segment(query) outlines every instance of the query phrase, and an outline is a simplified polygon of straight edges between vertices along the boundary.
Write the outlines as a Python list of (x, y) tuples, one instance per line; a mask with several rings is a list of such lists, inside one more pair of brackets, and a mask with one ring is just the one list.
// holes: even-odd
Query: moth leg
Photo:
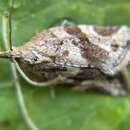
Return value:
[(126, 90), (124, 90), (122, 86), (118, 80), (114, 80), (111, 82), (110, 82), (106, 80), (87, 80), (83, 82), (79, 85), (73, 88), (75, 90), (85, 91), (86, 89), (86, 91), (89, 90), (93, 90), (108, 94), (112, 96), (121, 96), (119, 95), (123, 96), (127, 94)]
[[(24, 99), (22, 93), (20, 84), (18, 80), (18, 77), (15, 66), (14, 67), (14, 63), (10, 63), (11, 68), (14, 82), (14, 84), (16, 91), (18, 101), (21, 112), (22, 115), (25, 121), (25, 122), (30, 130), (38, 130), (37, 128), (32, 121), (29, 115), (28, 114), (24, 101)], [(12, 51), (11, 30), (11, 16), (10, 18), (11, 14), (10, 11), (6, 11), (6, 12), (3, 16), (2, 21), (3, 19), (3, 37), (5, 50), (9, 50), (9, 48), (11, 52)]]

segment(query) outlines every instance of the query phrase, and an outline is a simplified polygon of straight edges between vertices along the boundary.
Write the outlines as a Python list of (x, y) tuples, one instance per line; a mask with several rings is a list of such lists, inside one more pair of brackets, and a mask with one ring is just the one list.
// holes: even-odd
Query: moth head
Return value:
[(17, 57), (15, 58), (18, 63), (32, 64), (33, 65), (43, 63), (48, 63), (52, 62), (52, 60), (49, 56), (45, 55), (42, 54), (34, 50), (25, 50), (27, 49), (23, 50), (25, 49), (22, 50), (18, 48), (18, 49), (14, 51), (14, 54), (17, 55), (15, 54), (19, 55), (14, 57)]
[(30, 53), (23, 52), (17, 49), (13, 49), (12, 51), (10, 50), (11, 51), (0, 52), (0, 58), (7, 59), (11, 60), (11, 61), (15, 60), (19, 62), (23, 62), (27, 64), (37, 64), (42, 62), (43, 63), (48, 63), (52, 61), (52, 59), (50, 57), (41, 55), (36, 53), (37, 52), (28, 52)]

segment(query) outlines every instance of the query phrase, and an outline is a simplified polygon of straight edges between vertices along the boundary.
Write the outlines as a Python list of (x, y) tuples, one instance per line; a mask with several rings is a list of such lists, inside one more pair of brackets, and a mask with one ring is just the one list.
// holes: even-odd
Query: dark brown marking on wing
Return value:
[(64, 50), (63, 55), (64, 57), (68, 57), (69, 53), (69, 51), (68, 50)]
[(76, 26), (69, 26), (64, 28), (66, 32), (72, 35), (74, 35), (78, 37), (79, 38), (83, 38), (81, 39), (86, 38), (86, 34), (82, 32), (80, 28)]
[(119, 27), (106, 27), (97, 26), (93, 29), (100, 35), (103, 36), (110, 36), (115, 33), (121, 28)]
[(109, 53), (104, 50), (98, 46), (93, 44), (89, 39), (86, 34), (82, 35), (83, 36), (82, 38), (80, 34), (82, 33), (81, 30), (80, 31), (78, 27), (73, 28), (75, 27), (71, 28), (73, 27), (68, 27), (66, 28), (65, 28), (67, 32), (68, 32), (74, 35), (78, 36), (78, 37), (80, 40), (80, 42), (76, 43), (78, 42), (72, 42), (73, 45), (74, 43), (74, 45), (79, 47), (81, 52), (82, 57), (86, 58), (88, 61), (88, 59), (92, 61), (98, 60), (101, 59), (101, 60), (107, 58), (107, 57)]
[(92, 52), (91, 48), (89, 46), (82, 44), (80, 44), (80, 47), (79, 45), (81, 53), (83, 57), (87, 58), (91, 58)]
[(81, 54), (84, 58), (89, 59), (92, 61), (95, 60), (93, 61), (97, 60), (102, 59), (100, 60), (107, 58), (107, 57), (109, 53), (104, 50), (103, 49), (98, 47), (97, 45), (91, 44), (91, 42), (87, 43), (89, 42), (84, 42), (86, 43), (82, 43), (79, 45), (80, 51), (81, 49)]

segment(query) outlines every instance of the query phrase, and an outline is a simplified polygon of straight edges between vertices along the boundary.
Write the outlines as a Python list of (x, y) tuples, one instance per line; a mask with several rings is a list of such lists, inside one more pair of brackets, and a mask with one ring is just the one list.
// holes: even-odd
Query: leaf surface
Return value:
[[(28, 111), (31, 117), (40, 130), (105, 130), (129, 130), (130, 126), (130, 96), (122, 97), (112, 97), (95, 93), (79, 92), (75, 92), (69, 89), (64, 88), (61, 86), (56, 86), (56, 99), (51, 99), (47, 88), (37, 88), (30, 85), (20, 78), (20, 82), (22, 86), (22, 89)], [(93, 0), (34, 0), (36, 1), (28, 0), (16, 0), (13, 10), (12, 9), (13, 15), (13, 42), (15, 46), (19, 46), (25, 43), (36, 33), (46, 28), (53, 26), (58, 23), (65, 19), (71, 20), (77, 23), (89, 24), (104, 25), (121, 25), (123, 24), (130, 25), (130, 0), (99, 0), (101, 1)], [(12, 85), (11, 70), (10, 72), (9, 62), (5, 60), (0, 60), (0, 130), (28, 130), (21, 116), (17, 101), (15, 89)], [(9, 8), (9, 0), (0, 0), (0, 18), (1, 20), (3, 12)], [(2, 51), (2, 24), (0, 19), (0, 46)]]

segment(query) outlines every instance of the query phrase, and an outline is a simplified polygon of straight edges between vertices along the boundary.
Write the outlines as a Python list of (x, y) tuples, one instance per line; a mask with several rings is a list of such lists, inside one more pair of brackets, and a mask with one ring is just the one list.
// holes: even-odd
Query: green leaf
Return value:
[[(102, 130), (129, 130), (130, 126), (130, 96), (122, 97), (112, 97), (96, 93), (82, 92), (75, 92), (69, 89), (59, 86), (56, 87), (56, 98), (52, 99), (49, 94), (48, 88), (37, 88), (30, 85), (23, 80), (21, 78), (20, 81), (27, 108), (30, 116), (40, 130)], [(15, 46), (19, 46), (24, 44), (26, 42), (37, 32), (54, 25), (59, 22), (67, 18), (77, 23), (91, 24), (102, 25), (120, 25), (125, 24), (130, 25), (130, 0), (99, 0), (101, 1), (93, 0), (34, 0), (36, 1), (28, 0), (16, 0), (12, 11), (13, 13), (13, 41)], [(15, 90), (13, 85), (12, 87), (12, 82), (11, 73), (9, 65), (9, 61), (4, 60), (0, 60), (0, 130), (28, 130), (23, 120), (19, 109)], [(0, 0), (0, 18), (1, 20), (3, 12), (9, 8), (9, 0)], [(0, 48), (2, 49), (2, 24), (0, 19)]]

